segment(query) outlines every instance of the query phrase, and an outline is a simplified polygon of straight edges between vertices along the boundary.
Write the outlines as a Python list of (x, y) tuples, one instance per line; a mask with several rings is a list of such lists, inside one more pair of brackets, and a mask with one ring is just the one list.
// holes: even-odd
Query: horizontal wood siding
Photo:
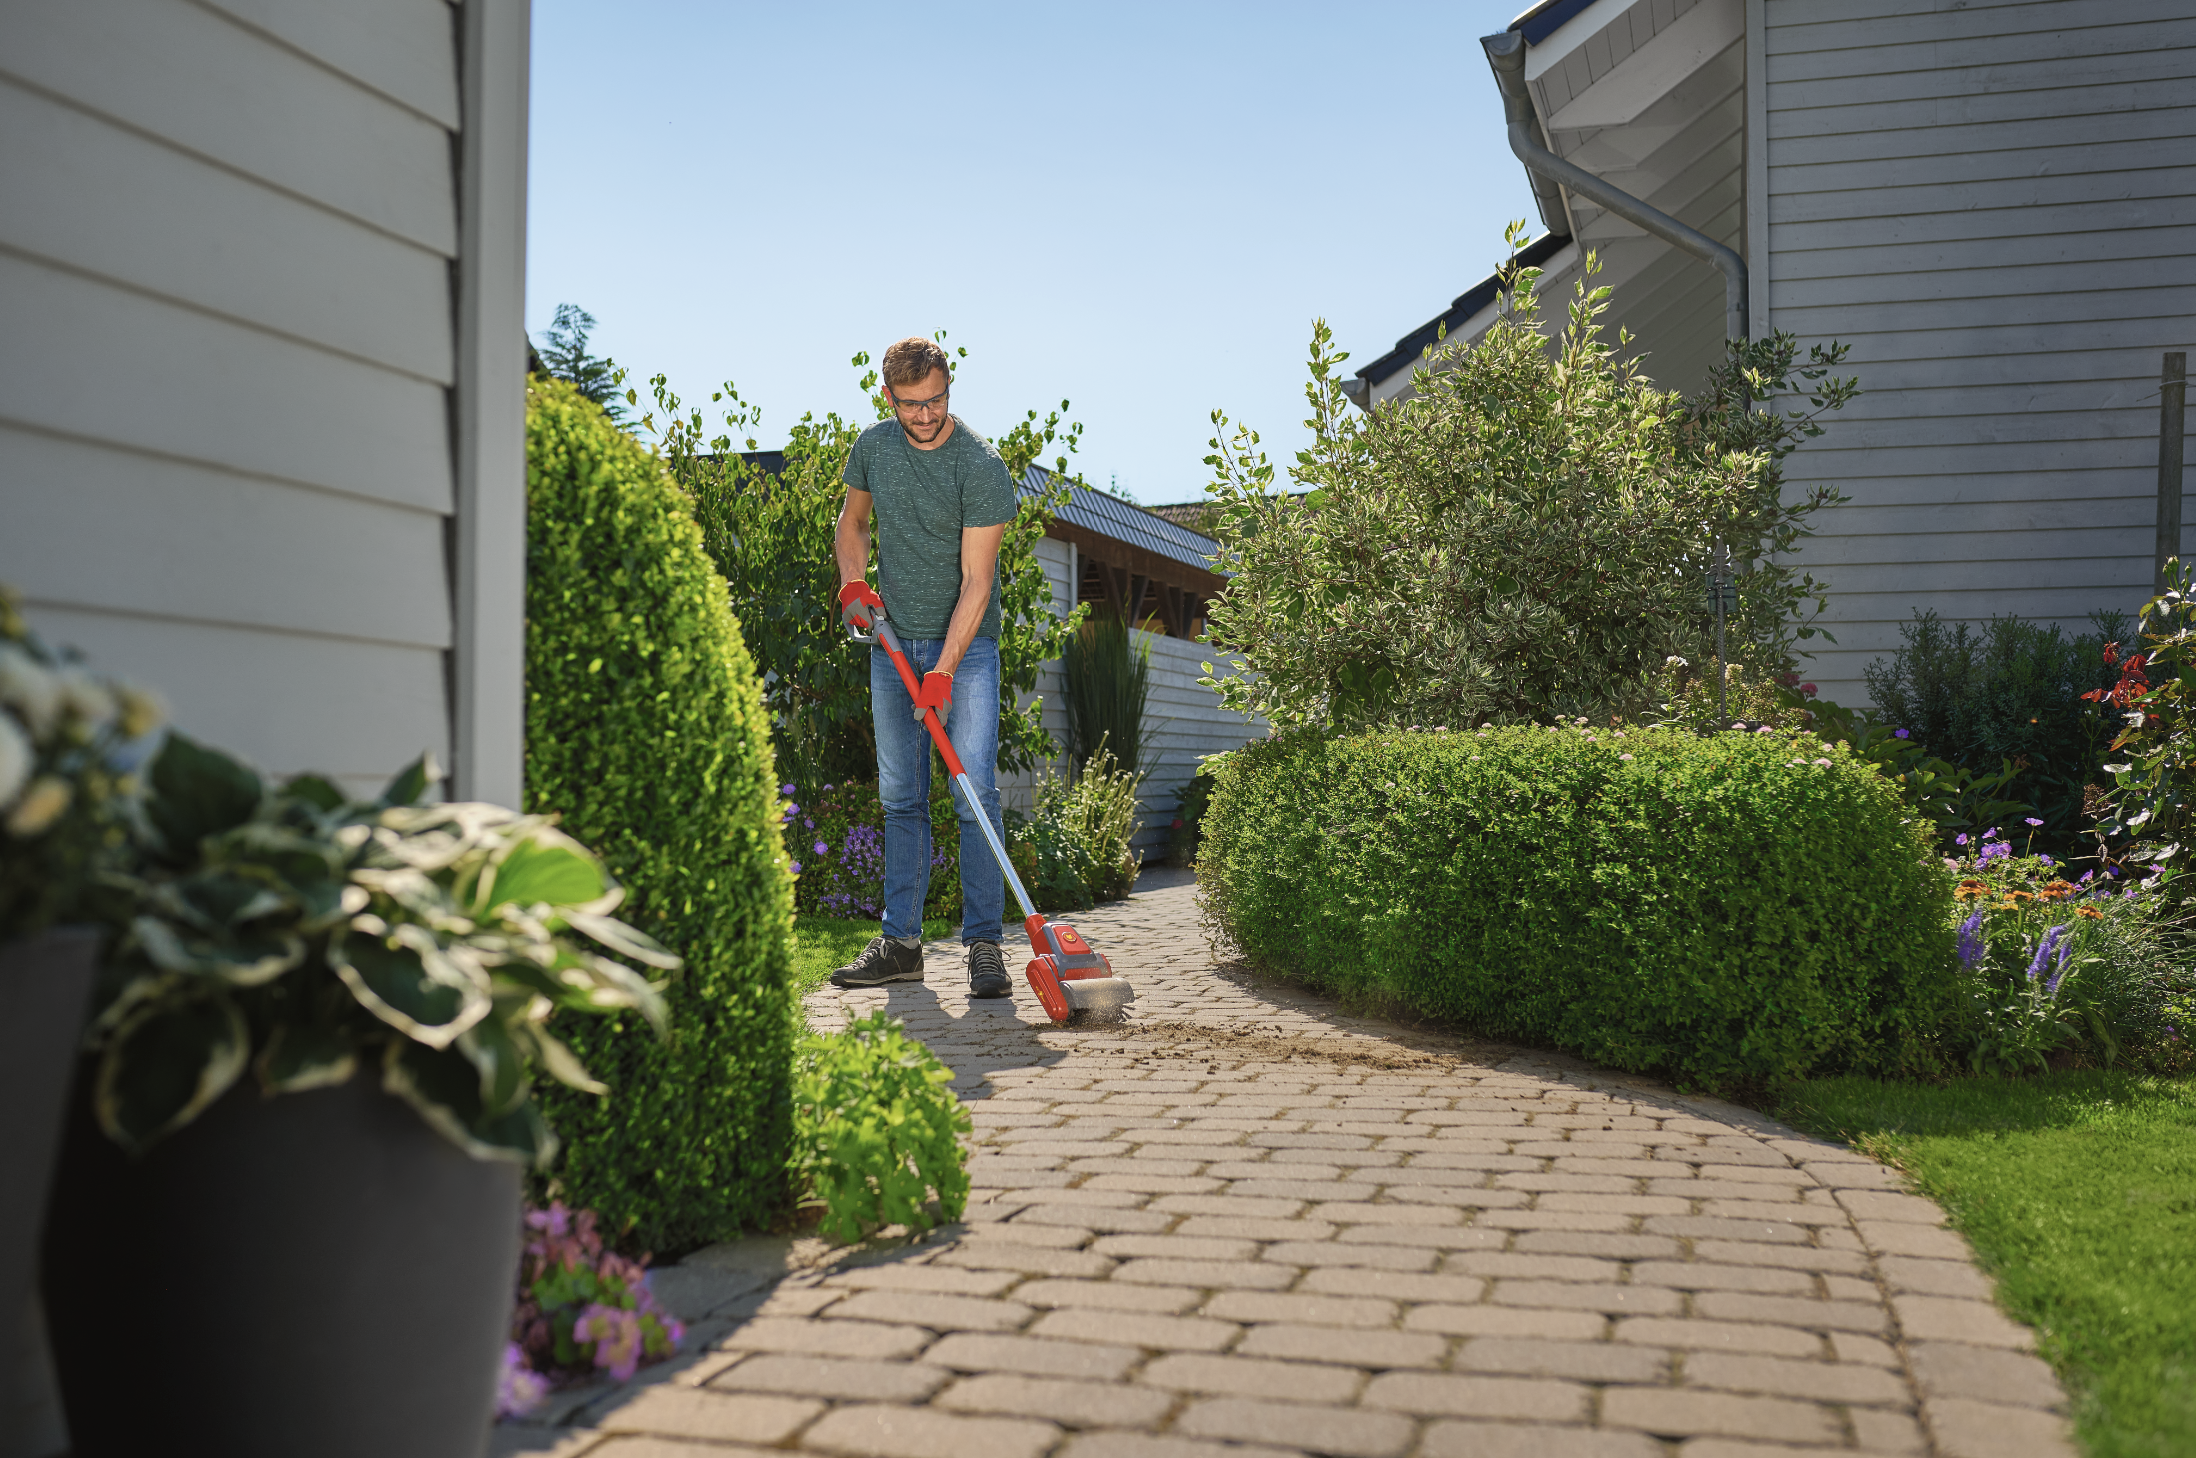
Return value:
[[(1223, 711), (1214, 693), (1197, 683), (1205, 661), (1218, 661), (1209, 644), (1137, 631), (1135, 640), (1151, 649), (1151, 670), (1146, 709), (1151, 759), (1140, 799), (1140, 827), (1134, 843), (1151, 859), (1163, 855), (1179, 792), (1194, 775), (1200, 757), (1238, 747), (1266, 734), (1266, 722)], [(1043, 698), (1043, 722), (1058, 743), (1065, 745), (1068, 730), (1062, 696), (1064, 678), (1059, 660), (1044, 664), (1034, 696)], [(1072, 607), (1070, 551), (1066, 543), (1048, 538), (1038, 543), (1037, 554), (1052, 582), (1054, 611), (1063, 615)], [(1000, 779), (1006, 802), (1027, 811), (1036, 776), (1018, 775)]]
[(10, 345), (0, 356), (0, 576), (24, 590), (40, 629), (168, 695), (181, 728), (280, 771), (318, 768), (366, 788), (426, 748), (449, 759), (446, 653), (453, 645), (446, 528), (454, 507), (449, 393), (454, 379), (452, 268), (458, 237), (453, 138), (459, 119), (455, 7), (441, 0), (350, 5), (328, 0), (85, 0), (65, 5), (0, 0), (0, 271), (0, 306)]
[(1800, 559), (1830, 584), (1832, 646), (1818, 651), (1809, 673), (1838, 702), (1865, 703), (1864, 666), (1891, 649), (1916, 608), (1971, 622), (2009, 613), (2079, 626), (2092, 609), (2138, 607), (2149, 583), (2154, 523), (2160, 353), (2190, 347), (2196, 313), (2196, 4), (2188, 0), (2072, 0), (1946, 7), (1929, 0), (1767, 0), (1770, 323), (1807, 341), (1842, 339), (1865, 394), (1788, 463), (1794, 488), (1832, 482), (1852, 501), (1825, 514)]

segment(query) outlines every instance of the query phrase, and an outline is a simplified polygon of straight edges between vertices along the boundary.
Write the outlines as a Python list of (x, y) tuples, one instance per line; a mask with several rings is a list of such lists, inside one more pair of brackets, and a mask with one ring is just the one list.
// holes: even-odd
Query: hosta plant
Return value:
[(155, 695), (95, 675), (30, 632), (13, 593), (0, 584), (0, 943), (34, 934), (55, 923), (83, 917), (100, 868), (123, 849), (122, 813), (134, 783), (123, 767), (124, 750), (158, 726), (164, 711)]
[(275, 789), (234, 758), (172, 734), (150, 767), (133, 875), (116, 875), (115, 939), (89, 1035), (97, 1120), (115, 1142), (136, 1153), (188, 1124), (247, 1074), (270, 1096), (372, 1077), (414, 1107), (431, 1126), (475, 1157), (541, 1164), (554, 1157), (555, 1141), (529, 1095), (536, 1072), (596, 1094), (605, 1091), (546, 1026), (554, 1011), (635, 1008), (661, 1028), (659, 989), (625, 962), (669, 971), (679, 959), (611, 915), (622, 895), (594, 856), (542, 818), (479, 803), (421, 803), (439, 774), (424, 756), (370, 802), (352, 802), (328, 779), (302, 775)]

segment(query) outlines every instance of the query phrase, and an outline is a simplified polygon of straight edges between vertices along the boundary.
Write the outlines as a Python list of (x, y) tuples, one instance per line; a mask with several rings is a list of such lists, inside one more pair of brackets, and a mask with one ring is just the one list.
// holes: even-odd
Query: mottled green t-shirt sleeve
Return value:
[(975, 469), (964, 476), (962, 486), (962, 526), (967, 529), (999, 525), (1014, 520), (1018, 505), (1014, 483), (998, 452), (987, 442), (982, 442), (982, 451), (974, 453), (978, 461)]
[(842, 482), (855, 490), (873, 492), (869, 479), (869, 461), (868, 438), (864, 435), (856, 438), (842, 471)]

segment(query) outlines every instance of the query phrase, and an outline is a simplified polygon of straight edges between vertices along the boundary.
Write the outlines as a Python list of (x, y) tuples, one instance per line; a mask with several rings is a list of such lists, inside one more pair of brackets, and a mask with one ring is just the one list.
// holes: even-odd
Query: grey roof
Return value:
[[(1214, 571), (1212, 560), (1218, 545), (1212, 538), (1145, 510), (1132, 503), (1069, 481), (1070, 500), (1056, 512), (1058, 519), (1081, 528), (1153, 552), (1209, 573)], [(1041, 494), (1050, 484), (1052, 473), (1033, 465), (1027, 469), (1021, 489), (1024, 496)]]
[(1425, 350), (1442, 338), (1445, 332), (1457, 330), (1499, 296), (1512, 266), (1538, 267), (1572, 241), (1567, 235), (1550, 233), (1528, 244), (1515, 257), (1456, 298), (1446, 311), (1399, 339), (1393, 349), (1354, 372), (1358, 378), (1377, 385), (1393, 375), (1415, 366)]

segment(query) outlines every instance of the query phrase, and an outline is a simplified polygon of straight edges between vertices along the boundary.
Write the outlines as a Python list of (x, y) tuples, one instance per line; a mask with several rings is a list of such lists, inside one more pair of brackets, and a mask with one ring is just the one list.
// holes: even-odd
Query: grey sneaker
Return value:
[(923, 952), (920, 946), (908, 948), (892, 938), (880, 936), (873, 939), (852, 962), (834, 972), (829, 979), (832, 985), (843, 988), (867, 988), (896, 982), (923, 981)]
[(1001, 998), (1011, 996), (1012, 984), (1004, 964), (1002, 950), (997, 942), (979, 941), (969, 944), (968, 957), (971, 997), (980, 999)]

